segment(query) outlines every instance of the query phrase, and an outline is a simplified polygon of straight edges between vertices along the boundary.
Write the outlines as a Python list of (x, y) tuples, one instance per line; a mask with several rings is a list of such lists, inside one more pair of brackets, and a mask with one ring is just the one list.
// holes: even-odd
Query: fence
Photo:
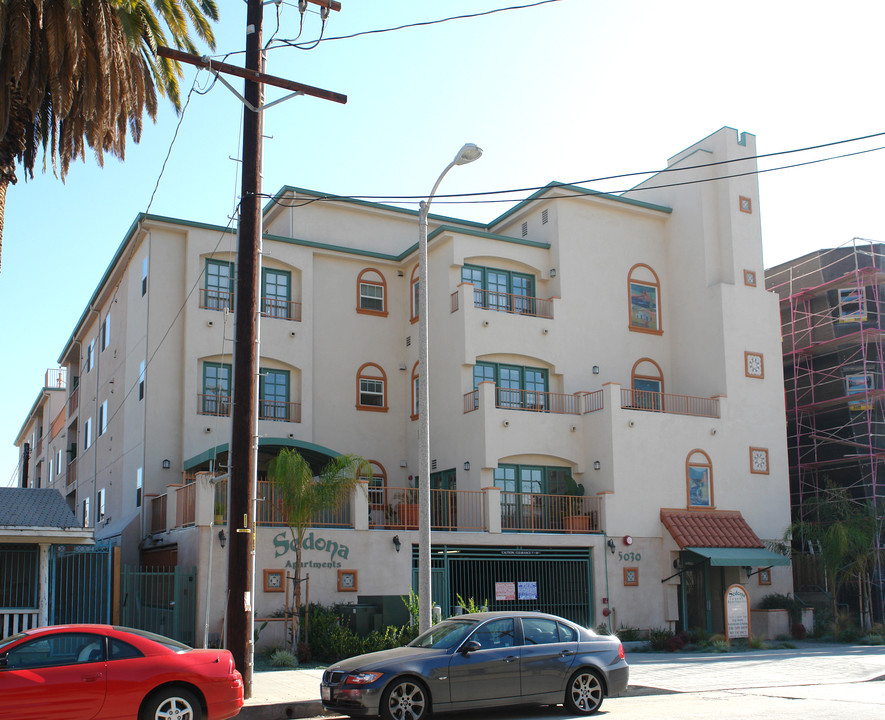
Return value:
[(111, 619), (111, 610), (113, 586), (112, 569), (112, 547), (53, 546), (51, 551), (50, 604), (50, 624), (85, 623), (109, 623)]
[(502, 530), (513, 532), (552, 532), (577, 533), (600, 532), (600, 498), (596, 497), (501, 492)]
[(120, 603), (121, 625), (138, 628), (173, 638), (193, 646), (195, 637), (196, 583), (196, 568), (153, 568), (122, 566), (121, 571), (121, 596)]

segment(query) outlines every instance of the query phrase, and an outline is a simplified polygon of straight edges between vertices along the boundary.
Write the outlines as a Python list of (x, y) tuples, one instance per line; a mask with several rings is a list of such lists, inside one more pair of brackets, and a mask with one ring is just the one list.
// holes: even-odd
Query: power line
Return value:
[[(696, 165), (623, 173), (570, 182), (558, 182), (547, 185), (466, 193), (439, 194), (435, 196), (435, 202), (441, 198), (455, 198), (482, 197), (493, 195), (527, 193), (559, 187), (572, 187), (618, 179), (647, 176), (717, 167), (729, 164), (763, 159), (816, 150), (877, 138), (885, 136), (885, 131), (871, 134), (798, 148)], [(426, 199), (424, 195), (370, 195), (357, 194), (339, 197), (366, 200), (385, 200), (393, 202), (401, 202)], [(754, 171), (761, 173), (850, 156), (849, 154), (835, 156), (793, 165)], [(639, 190), (643, 188), (629, 188), (621, 191), (610, 191), (606, 194)], [(657, 187), (668, 187), (671, 185), (658, 185)], [(852, 154), (863, 154), (867, 150)], [(734, 175), (715, 179), (740, 176)]]
[[(656, 173), (629, 173), (573, 183), (552, 183), (547, 185), (527, 188), (441, 195), (436, 197), (435, 201), (450, 205), (509, 203), (525, 202), (544, 199), (539, 198), (520, 200), (512, 198), (466, 199), (473, 198), (576, 187), (587, 183), (646, 174), (659, 175), (669, 171), (684, 170), (694, 170), (755, 159), (755, 157), (747, 157), (707, 164), (678, 168), (672, 168)], [(857, 156), (885, 149), (885, 145), (873, 148), (769, 168), (728, 174), (714, 177), (651, 185), (644, 187), (639, 186), (613, 191), (598, 191), (583, 188), (581, 193), (568, 194), (560, 197), (612, 196), (630, 192), (636, 192), (718, 181), (733, 178), (757, 175)], [(297, 203), (288, 203), (278, 200), (278, 204), (283, 207), (298, 207), (322, 200), (364, 200), (393, 202), (405, 204), (419, 203), (423, 196), (371, 195), (322, 195), (312, 199)], [(845, 143), (885, 135), (885, 133), (878, 134), (813, 147), (767, 154), (756, 157), (768, 157)], [(263, 196), (272, 200), (270, 195)]]

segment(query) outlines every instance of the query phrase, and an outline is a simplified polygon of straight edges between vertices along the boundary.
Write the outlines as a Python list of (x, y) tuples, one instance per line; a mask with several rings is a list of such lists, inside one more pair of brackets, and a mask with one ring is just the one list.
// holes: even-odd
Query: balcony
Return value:
[(301, 403), (278, 401), (260, 400), (258, 404), (259, 419), (273, 421), (293, 422), (297, 423), (301, 422)]
[(167, 497), (166, 493), (161, 495), (151, 498), (150, 518), (150, 533), (162, 532), (166, 530)]
[(77, 477), (77, 459), (73, 458), (69, 463), (67, 467), (66, 480), (66, 486), (69, 487), (76, 483)]
[(501, 492), (501, 526), (503, 532), (584, 533), (594, 533), (601, 532), (600, 521), (600, 509), (601, 501), (599, 497), (590, 497), (558, 495)]
[(219, 290), (200, 288), (199, 307), (205, 309), (232, 312), (232, 307), (233, 293)]
[[(266, 298), (261, 298), (261, 316), (300, 322), (302, 315), (302, 303), (294, 301)], [(234, 293), (210, 289), (200, 289), (199, 308), (204, 309), (232, 312)]]
[[(495, 387), (495, 408), (545, 413), (580, 415), (603, 409), (603, 395), (602, 391), (567, 394)], [(469, 413), (479, 408), (479, 390), (474, 390), (464, 395), (463, 413)]]
[(49, 388), (65, 388), (67, 372), (66, 368), (55, 368), (53, 369), (48, 369), (45, 374), (45, 380), (44, 387)]
[(176, 489), (176, 527), (185, 527), (194, 525), (196, 521), (196, 483), (189, 483)]
[(198, 394), (197, 414), (224, 417), (229, 417), (231, 409), (231, 398), (229, 395), (215, 394)]
[(650, 391), (621, 388), (621, 409), (657, 412), (697, 417), (720, 418), (720, 399), (716, 397), (707, 398), (668, 394)]
[[(553, 319), (553, 298), (547, 299), (473, 288), (474, 307), (482, 309), (549, 319)], [(456, 312), (459, 308), (459, 295), (457, 291), (451, 294), (451, 312)]]
[[(456, 490), (431, 488), (431, 529), (437, 531), (485, 531), (487, 527), (485, 516), (484, 492), (480, 490)], [(418, 509), (416, 491), (412, 489), (381, 486), (373, 486), (368, 489), (369, 499), (369, 529), (383, 529), (413, 530), (418, 528)]]
[(300, 302), (267, 298), (262, 298), (261, 303), (261, 312), (263, 317), (276, 318), (300, 322), (302, 305)]
[(65, 407), (63, 406), (51, 423), (50, 428), (50, 441), (54, 440), (60, 431), (64, 428), (64, 424), (66, 419)]

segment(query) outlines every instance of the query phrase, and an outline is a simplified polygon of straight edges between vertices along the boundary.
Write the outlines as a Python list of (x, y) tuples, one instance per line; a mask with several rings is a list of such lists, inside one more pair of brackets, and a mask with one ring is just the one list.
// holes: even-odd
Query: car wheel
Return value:
[(601, 705), (604, 697), (603, 687), (599, 675), (594, 671), (586, 668), (576, 672), (569, 681), (566, 691), (564, 704), (569, 711), (578, 714), (590, 715), (596, 712)]
[(426, 720), (430, 713), (430, 703), (428, 694), (423, 685), (414, 679), (408, 678), (402, 678), (395, 681), (388, 686), (382, 695), (380, 711), (382, 720)]
[(193, 693), (187, 689), (174, 687), (160, 690), (151, 696), (144, 705), (138, 720), (202, 720), (202, 709), (199, 701)]

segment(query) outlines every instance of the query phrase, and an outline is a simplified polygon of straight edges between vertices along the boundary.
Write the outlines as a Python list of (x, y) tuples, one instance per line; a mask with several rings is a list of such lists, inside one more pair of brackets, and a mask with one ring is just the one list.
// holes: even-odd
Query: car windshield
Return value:
[(161, 645), (173, 651), (178, 652), (189, 651), (193, 649), (189, 646), (176, 640), (150, 632), (138, 629), (127, 627), (123, 627), (115, 626), (114, 629), (120, 631), (146, 638)]
[(0, 652), (2, 652), (4, 648), (22, 638), (26, 636), (24, 633), (20, 633), (4, 638), (0, 643)]
[(466, 620), (450, 619), (437, 624), (408, 644), (412, 647), (443, 649), (447, 649), (458, 646), (476, 626), (476, 622), (472, 620)]

